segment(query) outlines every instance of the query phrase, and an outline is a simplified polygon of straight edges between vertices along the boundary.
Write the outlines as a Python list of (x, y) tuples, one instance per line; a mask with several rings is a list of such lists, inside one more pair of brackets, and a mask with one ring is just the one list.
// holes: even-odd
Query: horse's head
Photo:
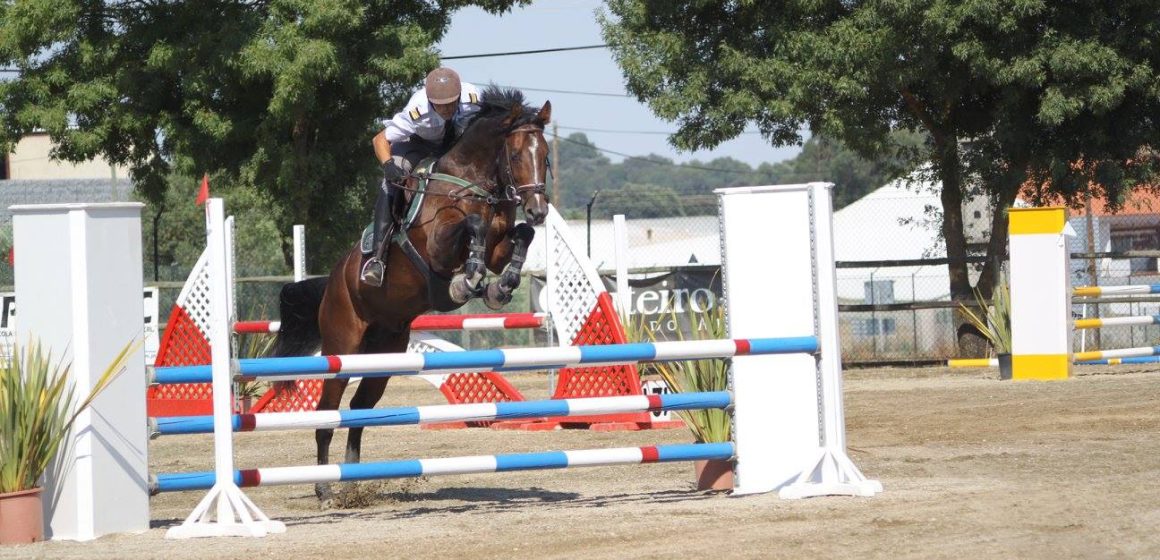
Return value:
[(550, 101), (545, 103), (532, 120), (522, 118), (523, 106), (516, 104), (505, 120), (507, 133), (503, 148), (499, 155), (499, 180), (517, 203), (522, 203), (526, 220), (533, 225), (542, 224), (547, 215), (549, 199), (545, 191), (549, 163), (548, 158), (549, 153), (548, 144), (544, 137), (544, 126), (550, 121), (551, 109)]

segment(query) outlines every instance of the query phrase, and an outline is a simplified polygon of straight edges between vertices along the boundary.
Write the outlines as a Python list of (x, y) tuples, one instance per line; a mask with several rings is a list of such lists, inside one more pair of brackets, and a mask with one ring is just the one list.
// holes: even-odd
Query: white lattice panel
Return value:
[(208, 251), (204, 251), (197, 261), (176, 301), (176, 305), (184, 309), (207, 341), (210, 317), (210, 303), (209, 282)]
[(549, 312), (561, 346), (571, 345), (596, 306), (598, 294), (605, 292), (597, 272), (585, 255), (577, 250), (581, 246), (574, 238), (567, 224), (554, 207), (550, 207), (545, 226), (548, 238), (547, 281)]
[[(210, 321), (210, 305), (208, 251), (208, 247), (199, 257), (191, 271), (190, 275), (174, 303), (184, 309), (207, 341)], [(227, 261), (230, 265), (228, 286), (232, 313), (234, 292), (233, 279), (234, 252), (232, 243), (234, 218), (232, 216), (226, 219), (226, 230), (228, 238), (228, 250)]]

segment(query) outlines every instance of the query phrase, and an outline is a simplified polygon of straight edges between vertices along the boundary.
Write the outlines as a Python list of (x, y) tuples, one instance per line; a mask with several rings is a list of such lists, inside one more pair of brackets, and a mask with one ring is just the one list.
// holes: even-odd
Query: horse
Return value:
[[(320, 349), (323, 355), (405, 352), (413, 319), (429, 310), (448, 311), (459, 308), (472, 297), (481, 297), (491, 309), (503, 306), (520, 283), (521, 267), (535, 232), (532, 226), (542, 223), (549, 211), (545, 183), (549, 162), (544, 127), (550, 120), (551, 102), (537, 109), (526, 104), (520, 90), (490, 86), (480, 95), (481, 110), (474, 115), (459, 139), (437, 162), (432, 172), (420, 170), (405, 181), (406, 200), (411, 209), (385, 258), (386, 271), (381, 288), (360, 282), (362, 251), (358, 242), (332, 269), (329, 276), (284, 285), (280, 298), (281, 330), (275, 343), (274, 356), (307, 355)], [(389, 377), (363, 378), (350, 402), (350, 409), (373, 408), (384, 393)], [(329, 379), (324, 381), (317, 410), (337, 410), (348, 379)], [(360, 462), (362, 428), (349, 428), (345, 463)], [(317, 429), (317, 464), (327, 464), (333, 429)], [(325, 508), (334, 497), (328, 483), (316, 484), (316, 494)], [(522, 204), (525, 222), (516, 223), (516, 207)], [(499, 275), (496, 281), (485, 282), (487, 271)]]

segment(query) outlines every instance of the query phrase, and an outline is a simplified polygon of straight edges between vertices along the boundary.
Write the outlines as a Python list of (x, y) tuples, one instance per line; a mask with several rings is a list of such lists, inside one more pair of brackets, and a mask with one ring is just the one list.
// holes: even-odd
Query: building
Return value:
[(112, 181), (127, 181), (129, 176), (127, 168), (120, 166), (112, 166), (99, 157), (90, 161), (77, 164), (55, 160), (51, 157), (52, 143), (48, 134), (42, 132), (27, 135), (17, 142), (12, 153), (0, 155), (0, 180), (77, 179), (106, 179)]

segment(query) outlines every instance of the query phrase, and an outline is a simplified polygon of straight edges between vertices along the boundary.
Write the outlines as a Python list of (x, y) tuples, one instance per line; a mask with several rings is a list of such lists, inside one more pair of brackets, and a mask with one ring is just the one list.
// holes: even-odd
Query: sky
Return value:
[[(731, 157), (754, 166), (791, 158), (801, 151), (799, 146), (774, 148), (755, 132), (744, 134), (709, 151), (680, 152), (668, 144), (666, 132), (673, 132), (677, 126), (653, 115), (646, 105), (626, 95), (623, 77), (608, 48), (565, 52), (451, 60), (445, 63), (459, 72), (463, 80), (482, 86), (490, 82), (521, 88), (532, 105), (540, 105), (545, 100), (551, 100), (553, 118), (562, 137), (581, 131), (600, 149), (631, 155), (657, 154), (679, 162), (698, 160), (703, 163), (718, 157)], [(493, 16), (477, 8), (467, 8), (454, 13), (449, 31), (437, 47), (443, 56), (453, 56), (596, 45), (604, 44), (594, 13), (603, 3), (596, 0), (541, 0), (501, 16)], [(543, 89), (610, 94), (615, 96), (599, 96), (537, 91)], [(623, 161), (623, 157), (605, 152), (613, 162)]]

